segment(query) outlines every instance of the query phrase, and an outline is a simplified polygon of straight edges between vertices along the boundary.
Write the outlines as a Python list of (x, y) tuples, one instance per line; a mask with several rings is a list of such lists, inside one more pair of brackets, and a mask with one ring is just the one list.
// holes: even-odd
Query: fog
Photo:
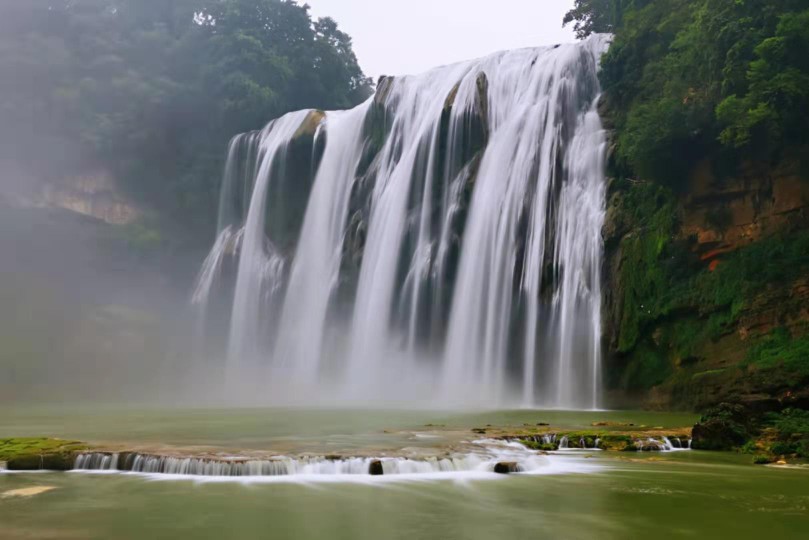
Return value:
[(148, 259), (131, 249), (126, 226), (114, 225), (67, 209), (42, 207), (42, 201), (30, 198), (21, 203), (19, 183), (7, 170), (2, 172), (0, 217), (0, 402), (55, 402), (70, 401), (145, 402), (156, 399), (168, 402), (183, 398), (184, 390), (177, 369), (185, 357), (190, 316), (186, 282), (197, 260), (192, 252), (181, 255), (160, 254)]

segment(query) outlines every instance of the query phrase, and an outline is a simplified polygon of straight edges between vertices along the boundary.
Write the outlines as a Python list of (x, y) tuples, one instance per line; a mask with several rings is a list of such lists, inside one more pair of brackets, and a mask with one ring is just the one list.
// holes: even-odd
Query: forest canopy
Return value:
[(635, 174), (677, 186), (695, 161), (707, 156), (715, 162), (736, 165), (743, 159), (775, 160), (805, 156), (809, 138), (809, 4), (805, 0), (576, 0), (564, 23), (572, 23), (580, 39), (593, 32), (613, 32), (614, 41), (602, 64), (602, 82), (617, 135), (615, 159), (619, 171), (626, 175)]
[(207, 239), (215, 223), (215, 205), (227, 141), (236, 133), (256, 129), (274, 117), (301, 108), (347, 108), (363, 101), (371, 92), (372, 84), (359, 67), (350, 39), (331, 18), (312, 20), (307, 7), (290, 0), (4, 0), (0, 9), (0, 161), (7, 172), (10, 163), (32, 178), (50, 179), (100, 166), (113, 173), (127, 190), (167, 217)]

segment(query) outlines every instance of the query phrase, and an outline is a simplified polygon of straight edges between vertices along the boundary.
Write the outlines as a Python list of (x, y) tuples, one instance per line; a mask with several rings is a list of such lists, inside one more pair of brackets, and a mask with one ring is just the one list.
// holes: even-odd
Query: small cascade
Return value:
[(644, 439), (638, 439), (633, 443), (639, 452), (647, 451), (664, 452), (669, 452), (690, 450), (691, 439), (684, 440), (678, 437), (668, 437), (664, 436), (659, 438), (651, 437)]
[(90, 453), (78, 455), (73, 470), (88, 471), (117, 471), (138, 473), (189, 476), (239, 477), (250, 476), (340, 475), (375, 475), (422, 474), (493, 469), (494, 464), (474, 454), (443, 458), (410, 459), (406, 458), (352, 458), (330, 459), (323, 457), (279, 458), (256, 460), (226, 460), (203, 458), (160, 456), (155, 455)]
[(116, 453), (112, 454), (96, 453), (89, 454), (81, 454), (77, 456), (74, 468), (81, 470), (117, 470), (119, 467), (119, 459), (120, 455)]
[(624, 451), (653, 451), (666, 452), (686, 450), (690, 449), (691, 440), (675, 436), (650, 437), (632, 440), (624, 435), (597, 437), (586, 435), (580, 435), (572, 440), (569, 435), (551, 433), (540, 435), (516, 437), (510, 440), (537, 450), (550, 451), (602, 450), (606, 449)]
[(264, 459), (188, 457), (167, 456), (133, 453), (82, 453), (75, 458), (74, 471), (121, 472), (183, 476), (216, 477), (375, 476), (439, 475), (447, 473), (491, 473), (497, 471), (499, 465), (510, 464), (509, 472), (522, 472), (538, 474), (561, 472), (578, 472), (579, 464), (575, 462), (555, 463), (547, 456), (540, 455), (519, 442), (483, 439), (473, 443), (478, 449), (467, 453), (418, 459), (402, 457), (317, 457), (313, 456), (289, 457), (275, 457)]

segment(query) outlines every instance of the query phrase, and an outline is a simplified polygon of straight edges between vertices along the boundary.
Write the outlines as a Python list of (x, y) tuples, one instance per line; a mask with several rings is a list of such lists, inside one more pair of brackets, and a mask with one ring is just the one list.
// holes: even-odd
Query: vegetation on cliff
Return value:
[[(653, 183), (623, 185), (612, 200), (613, 212), (629, 222), (622, 225), (630, 231), (622, 235), (614, 249), (619, 260), (615, 273), (620, 319), (617, 325), (614, 347), (617, 363), (610, 386), (632, 392), (643, 392), (665, 382), (677, 406), (705, 406), (723, 397), (714, 393), (716, 384), (726, 392), (734, 388), (733, 379), (756, 381), (753, 386), (775, 392), (797, 385), (809, 378), (809, 328), (802, 322), (803, 296), (791, 294), (791, 288), (809, 273), (809, 230), (783, 231), (725, 254), (709, 264), (693, 248), (693, 240), (679, 234), (677, 199), (670, 190)], [(746, 351), (735, 364), (723, 360), (722, 354), (732, 355), (717, 344), (739, 332), (742, 319), (749, 314), (765, 310), (758, 305), (769, 302), (769, 298), (777, 298), (776, 314), (766, 313), (772, 329), (746, 335), (742, 346)]]

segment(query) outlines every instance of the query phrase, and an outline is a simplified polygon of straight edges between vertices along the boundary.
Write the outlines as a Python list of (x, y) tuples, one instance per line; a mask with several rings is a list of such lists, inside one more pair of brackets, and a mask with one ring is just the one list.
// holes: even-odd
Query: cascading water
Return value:
[(370, 477), (382, 477), (394, 479), (423, 478), (454, 478), (491, 477), (492, 473), (558, 474), (591, 472), (600, 469), (599, 465), (588, 464), (578, 460), (564, 459), (538, 454), (518, 442), (482, 439), (469, 444), (468, 452), (420, 458), (394, 457), (335, 457), (303, 456), (297, 457), (277, 456), (261, 459), (232, 457), (224, 458), (167, 456), (130, 453), (86, 453), (77, 455), (72, 470), (79, 472), (134, 473), (158, 475), (255, 479), (261, 478), (294, 481), (328, 481), (332, 479), (348, 480), (353, 479), (366, 480)]
[[(216, 282), (231, 280), (227, 378), (252, 382), (269, 401), (310, 403), (326, 399), (412, 402), (429, 399), (434, 404), (488, 406), (524, 405), (569, 408), (598, 408), (600, 380), (600, 274), (605, 196), (604, 175), (605, 135), (595, 108), (599, 92), (598, 59), (608, 46), (608, 37), (596, 35), (578, 44), (506, 52), (408, 77), (381, 79), (375, 96), (353, 110), (338, 112), (300, 111), (275, 120), (261, 132), (238, 136), (231, 145), (220, 207), (219, 239), (201, 274), (194, 300), (205, 310)], [(239, 252), (234, 272), (222, 272), (224, 257)]]

